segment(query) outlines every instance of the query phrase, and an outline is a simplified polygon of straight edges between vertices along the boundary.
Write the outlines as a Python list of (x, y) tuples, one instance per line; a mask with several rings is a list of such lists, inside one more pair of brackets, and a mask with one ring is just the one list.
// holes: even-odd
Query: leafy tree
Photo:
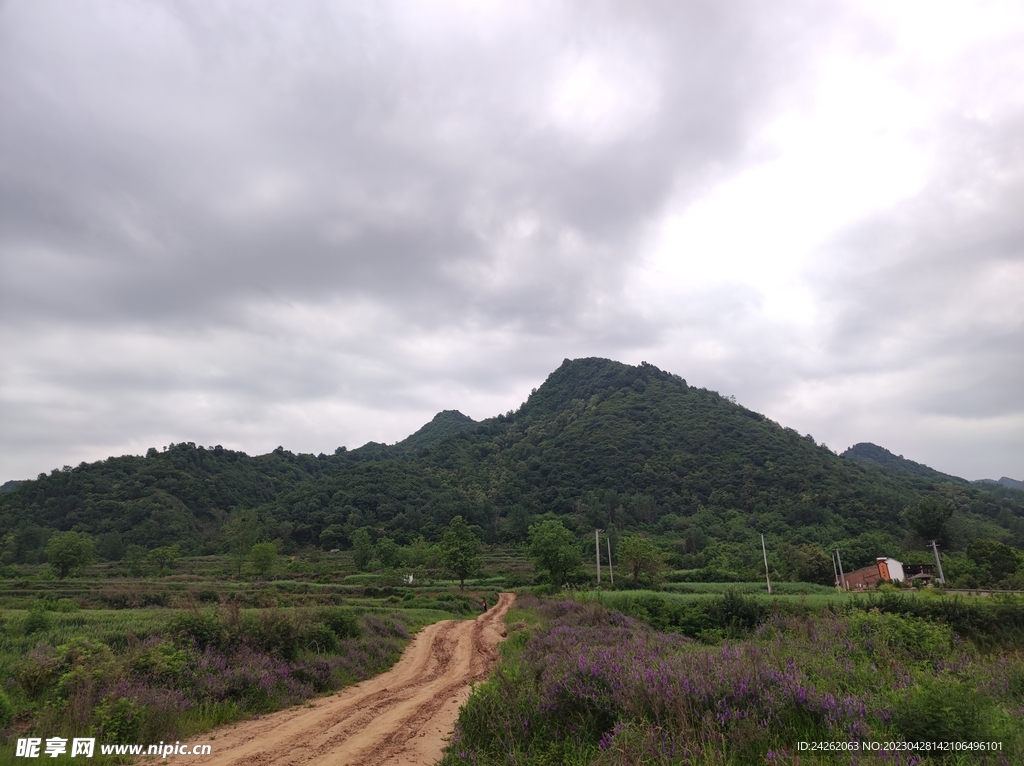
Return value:
[(401, 548), (395, 541), (388, 537), (383, 537), (378, 540), (375, 549), (377, 557), (385, 568), (392, 569), (400, 564)]
[(272, 542), (262, 542), (254, 545), (250, 551), (249, 556), (251, 562), (254, 570), (261, 576), (267, 576), (272, 572), (277, 558), (277, 545)]
[(257, 520), (254, 512), (250, 510), (243, 510), (234, 512), (224, 527), (223, 532), (228, 542), (229, 552), (235, 566), (236, 574), (240, 577), (245, 560), (258, 536)]
[(150, 551), (146, 556), (146, 561), (151, 567), (155, 574), (160, 575), (169, 572), (172, 566), (180, 557), (180, 547), (177, 544), (169, 546), (161, 546)]
[(319, 540), (321, 547), (328, 550), (340, 548), (347, 538), (343, 525), (337, 524), (332, 524), (323, 529), (319, 535)]
[(442, 536), (439, 546), (442, 562), (445, 568), (460, 580), (460, 589), (464, 588), (465, 579), (479, 571), (482, 563), (482, 543), (466, 523), (464, 518), (460, 515), (453, 518)]
[(109, 561), (120, 561), (124, 555), (125, 551), (125, 546), (121, 534), (116, 532), (107, 532), (96, 537), (96, 553), (98, 558)]
[(948, 500), (931, 497), (926, 497), (915, 506), (908, 507), (903, 514), (903, 519), (907, 526), (925, 542), (933, 540), (944, 542), (945, 528), (946, 524), (954, 512), (954, 507)]
[(94, 544), (92, 539), (86, 534), (74, 531), (67, 532), (57, 532), (51, 535), (46, 545), (47, 560), (59, 579), (63, 579), (73, 572), (78, 570), (92, 563), (94, 554)]
[(777, 552), (783, 574), (791, 581), (832, 585), (834, 581), (834, 569), (829, 557), (819, 545), (807, 544), (797, 546), (787, 542), (781, 542), (778, 547)]
[(653, 582), (658, 580), (664, 568), (664, 561), (661, 552), (646, 538), (635, 535), (625, 536), (619, 543), (618, 554), (620, 565), (630, 571), (633, 582), (637, 583), (642, 574), (647, 579)]
[(141, 546), (133, 544), (127, 547), (121, 563), (129, 576), (136, 577), (141, 577), (143, 574), (143, 568), (146, 557), (146, 550)]
[(530, 526), (528, 531), (530, 543), (529, 553), (536, 567), (549, 573), (552, 586), (559, 589), (566, 580), (568, 573), (582, 563), (582, 559), (575, 536), (558, 519), (548, 519)]
[(374, 551), (374, 546), (369, 531), (365, 526), (354, 531), (351, 536), (353, 547), (353, 557), (356, 568), (361, 571), (365, 571), (373, 557)]
[(968, 546), (965, 553), (968, 559), (975, 564), (982, 580), (981, 585), (994, 585), (1013, 574), (1021, 564), (1021, 557), (1018, 552), (1002, 543), (993, 540), (977, 539)]
[(436, 568), (441, 565), (440, 556), (437, 546), (429, 544), (422, 536), (418, 536), (410, 545), (405, 548), (403, 552), (406, 564), (411, 567)]

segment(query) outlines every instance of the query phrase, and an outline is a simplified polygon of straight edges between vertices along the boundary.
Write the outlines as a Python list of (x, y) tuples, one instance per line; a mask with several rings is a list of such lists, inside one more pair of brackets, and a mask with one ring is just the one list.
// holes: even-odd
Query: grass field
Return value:
[[(13, 754), (18, 737), (96, 736), (97, 742), (139, 744), (195, 737), (209, 728), (297, 702), (385, 670), (397, 659), (413, 632), (441, 619), (462, 619), (478, 615), (480, 596), (495, 602), (497, 585), (526, 560), (503, 552), (490, 558), (485, 578), (460, 591), (457, 583), (427, 571), (410, 584), (395, 573), (357, 573), (348, 553), (315, 553), (309, 557), (282, 558), (273, 576), (263, 578), (245, 570), (240, 577), (231, 560), (223, 556), (182, 558), (166, 576), (126, 577), (122, 568), (108, 564), (90, 566), (80, 577), (57, 581), (46, 567), (19, 566), (16, 577), (0, 580), (0, 758), (0, 764), (26, 762)], [(71, 760), (62, 756), (48, 762)]]
[[(439, 572), (417, 571), (411, 584), (398, 572), (358, 573), (348, 551), (280, 558), (272, 576), (259, 577), (224, 556), (184, 557), (162, 576), (127, 577), (120, 565), (92, 565), (79, 577), (57, 581), (46, 567), (19, 566), (15, 577), (0, 580), (0, 734), (0, 764), (25, 761), (14, 757), (14, 740), (27, 736), (95, 736), (102, 742), (145, 743), (197, 737), (210, 727), (295, 703), (384, 670), (394, 662), (414, 631), (437, 620), (467, 618), (477, 614), (479, 597), (494, 601), (497, 591), (517, 588), (527, 594), (535, 576), (523, 549), (488, 550), (480, 577), (469, 580), (465, 592)], [(583, 589), (558, 596), (626, 615), (656, 631), (693, 637), (706, 646), (745, 640), (766, 620), (831, 613), (839, 620), (874, 610), (956, 627), (984, 650), (1003, 649), (1024, 636), (1024, 610), (1011, 597), (956, 599), (933, 593), (909, 594), (878, 601), (878, 595), (840, 594), (828, 587), (801, 583), (776, 583), (769, 597), (763, 582), (747, 583), (666, 583), (656, 590)], [(511, 621), (526, 626), (538, 620), (529, 609), (517, 611)], [(536, 623), (508, 651), (524, 647), (525, 635), (541, 630)], [(981, 611), (964, 604), (988, 603)]]

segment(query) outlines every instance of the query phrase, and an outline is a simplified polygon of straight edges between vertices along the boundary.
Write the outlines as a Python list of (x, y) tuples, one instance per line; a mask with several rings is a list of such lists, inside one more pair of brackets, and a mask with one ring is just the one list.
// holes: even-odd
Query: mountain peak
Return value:
[(562, 363), (529, 398), (524, 407), (528, 414), (534, 415), (557, 412), (571, 406), (573, 401), (584, 400), (619, 389), (631, 387), (641, 387), (655, 379), (675, 382), (685, 388), (687, 383), (680, 377), (664, 371), (646, 362), (636, 366), (596, 357), (572, 359), (566, 358)]
[(398, 449), (403, 452), (414, 452), (434, 445), (452, 435), (468, 429), (476, 425), (476, 421), (457, 410), (443, 410), (435, 415), (430, 421), (408, 437), (394, 445)]

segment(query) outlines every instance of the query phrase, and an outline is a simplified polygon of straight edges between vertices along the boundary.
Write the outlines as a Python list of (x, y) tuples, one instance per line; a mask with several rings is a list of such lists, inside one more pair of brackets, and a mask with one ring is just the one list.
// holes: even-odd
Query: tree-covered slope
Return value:
[(908, 533), (900, 514), (927, 496), (949, 500), (957, 510), (952, 538), (964, 545), (975, 537), (994, 537), (1019, 546), (1024, 542), (1024, 492), (964, 482), (874, 448), (869, 462), (861, 445), (843, 456), (728, 399), (650, 365), (630, 366), (603, 359), (565, 360), (517, 411), (477, 423), (455, 411), (442, 412), (409, 438), (392, 446), (372, 443), (351, 451), (340, 448), (332, 455), (296, 455), (281, 449), (257, 458), (224, 449), (179, 445), (141, 457), (116, 458), (51, 473), (0, 495), (0, 521), (8, 531), (6, 550), (20, 560), (41, 546), (47, 530), (75, 528), (102, 537), (110, 552), (131, 542), (148, 547), (178, 543), (189, 550), (212, 550), (225, 544), (219, 527), (233, 512), (253, 508), (262, 536), (293, 546), (347, 547), (355, 530), (365, 527), (405, 543), (420, 534), (435, 540), (451, 518), (462, 514), (488, 541), (522, 541), (532, 520), (553, 513), (581, 534), (598, 526), (617, 534), (630, 529), (658, 534), (681, 566), (752, 567), (758, 534), (790, 544), (842, 545), (851, 565), (897, 548)]
[(79, 529), (101, 538), (101, 552), (115, 553), (131, 543), (149, 548), (176, 543), (191, 551), (215, 537), (218, 529), (232, 509), (258, 506), (276, 498), (281, 492), (314, 478), (325, 470), (324, 462), (340, 461), (345, 458), (292, 454), (280, 448), (259, 458), (219, 447), (207, 448), (190, 443), (172, 444), (160, 451), (152, 447), (145, 456), (112, 457), (104, 461), (59, 469), (25, 482), (0, 497), (0, 524), (8, 531), (3, 546), (15, 561), (32, 561), (40, 556), (47, 530)]
[(859, 443), (842, 453), (842, 457), (870, 468), (879, 468), (893, 473), (939, 481), (958, 483), (965, 482), (962, 478), (942, 473), (927, 466), (894, 454), (887, 449), (871, 443)]
[(789, 544), (815, 543), (826, 547), (842, 541), (852, 562), (869, 561), (882, 550), (896, 551), (906, 535), (902, 511), (927, 496), (940, 496), (956, 504), (959, 538), (963, 544), (980, 535), (1016, 541), (1022, 504), (935, 472), (930, 479), (858, 464), (711, 391), (689, 387), (684, 380), (647, 364), (634, 367), (597, 358), (564, 362), (518, 411), (481, 422), (422, 450), (407, 461), (365, 463), (284, 494), (261, 510), (268, 516), (300, 525), (300, 519), (322, 518), (332, 526), (331, 539), (344, 546), (347, 532), (368, 525), (402, 542), (423, 531), (429, 538), (456, 513), (472, 520), (490, 541), (524, 540), (529, 521), (544, 514), (556, 514), (577, 531), (641, 529), (661, 535), (686, 561), (700, 566), (699, 554), (708, 548), (743, 550), (742, 558), (757, 553), (750, 543), (761, 532)]
[(453, 435), (472, 428), (477, 422), (457, 410), (445, 410), (435, 415), (433, 419), (407, 438), (394, 445), (396, 451), (404, 453), (414, 453), (422, 449), (430, 447), (444, 440)]

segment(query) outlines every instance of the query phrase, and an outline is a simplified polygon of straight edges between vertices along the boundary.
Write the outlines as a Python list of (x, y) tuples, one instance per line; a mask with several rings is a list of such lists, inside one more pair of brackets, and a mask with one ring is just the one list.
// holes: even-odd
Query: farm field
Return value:
[[(282, 571), (268, 577), (233, 574), (227, 556), (184, 558), (168, 576), (124, 577), (111, 564), (88, 567), (79, 578), (55, 580), (46, 567), (22, 567), (17, 579), (0, 580), (0, 736), (5, 742), (0, 763), (26, 762), (13, 754), (16, 738), (93, 736), (105, 743), (152, 743), (191, 739), (215, 726), (257, 716), (360, 681), (389, 669), (418, 630), (441, 620), (461, 620), (479, 614), (481, 597), (496, 604), (497, 594), (488, 584), (506, 574), (507, 552), (486, 560), (485, 578), (460, 592), (457, 583), (428, 572), (411, 584), (394, 575), (357, 573), (346, 554), (318, 554), (286, 560)], [(48, 761), (71, 761), (66, 755)]]
[[(530, 595), (535, 573), (521, 548), (488, 549), (481, 572), (461, 589), (436, 571), (417, 571), (411, 583), (397, 572), (358, 572), (348, 551), (282, 558), (273, 574), (263, 577), (237, 570), (228, 556), (182, 557), (165, 576), (130, 577), (112, 564), (92, 565), (77, 578), (56, 580), (45, 567), (21, 567), (17, 578), (0, 580), (0, 711), (6, 743), (0, 763), (25, 763), (13, 755), (16, 737), (96, 735), (103, 742), (197, 741), (215, 726), (259, 716), (367, 679), (392, 667), (417, 631), (438, 621), (476, 617), (481, 597), (494, 605), (499, 590), (518, 589), (522, 599), (507, 619), (509, 636), (499, 672), (473, 694), (460, 716), (457, 738), (445, 755), (445, 763), (544, 763), (792, 763), (801, 736), (837, 741), (843, 738), (953, 735), (951, 727), (917, 732), (898, 711), (910, 708), (918, 720), (941, 700), (965, 733), (999, 739), (1006, 754), (1020, 752), (1024, 693), (1024, 600), (1014, 596), (960, 597), (892, 589), (853, 595), (806, 583), (775, 583), (770, 597), (763, 583), (665, 583), (653, 590), (584, 587), (539, 598)], [(639, 679), (613, 679), (601, 663), (611, 656), (621, 668), (662, 668), (667, 675), (637, 698)], [(999, 757), (960, 753), (924, 763), (1003, 763)], [(862, 755), (861, 763), (909, 763), (875, 754)], [(685, 678), (702, 678), (705, 685), (678, 696)], [(775, 699), (783, 679), (797, 699)], [(802, 753), (801, 763), (836, 762)], [(866, 711), (850, 718), (852, 699)], [(503, 723), (483, 728), (481, 715)], [(575, 668), (591, 668), (581, 680)]]

